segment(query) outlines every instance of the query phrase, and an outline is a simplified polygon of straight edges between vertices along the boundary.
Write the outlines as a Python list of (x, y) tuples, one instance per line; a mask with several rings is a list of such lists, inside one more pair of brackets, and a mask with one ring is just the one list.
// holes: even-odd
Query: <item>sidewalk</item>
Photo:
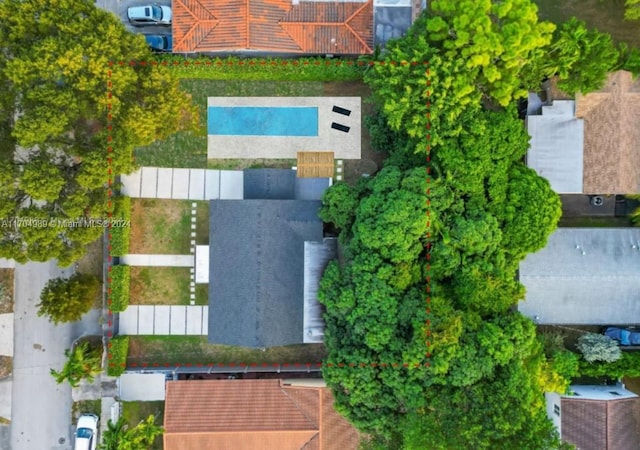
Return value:
[(120, 257), (120, 265), (137, 266), (146, 266), (169, 267), (194, 267), (195, 262), (193, 254), (185, 255), (147, 254), (127, 254)]
[(131, 305), (119, 314), (119, 334), (126, 335), (208, 335), (208, 328), (209, 306), (165, 305)]

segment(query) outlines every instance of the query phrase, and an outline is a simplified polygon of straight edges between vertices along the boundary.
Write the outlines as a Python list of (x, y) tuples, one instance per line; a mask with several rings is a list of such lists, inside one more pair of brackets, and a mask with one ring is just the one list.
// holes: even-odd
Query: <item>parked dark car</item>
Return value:
[(171, 25), (172, 15), (172, 11), (170, 6), (162, 5), (155, 3), (142, 6), (133, 6), (128, 8), (127, 12), (130, 23), (135, 26), (162, 25)]
[(614, 340), (618, 341), (620, 345), (625, 346), (640, 346), (640, 331), (621, 328), (615, 327), (607, 327), (604, 334)]
[(172, 52), (172, 35), (166, 35), (146, 34), (145, 38), (148, 45), (152, 51), (163, 52)]

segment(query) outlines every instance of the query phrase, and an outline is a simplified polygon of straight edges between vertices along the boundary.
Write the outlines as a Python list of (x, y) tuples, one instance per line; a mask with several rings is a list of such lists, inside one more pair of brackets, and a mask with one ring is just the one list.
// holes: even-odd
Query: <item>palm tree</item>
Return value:
[(157, 437), (163, 434), (163, 428), (160, 426), (155, 424), (155, 415), (149, 415), (146, 420), (141, 422), (132, 430), (135, 435), (134, 442), (140, 446), (139, 448), (150, 448), (153, 444), (156, 438)]
[(55, 378), (58, 385), (68, 380), (72, 387), (77, 387), (82, 379), (86, 379), (90, 382), (93, 382), (96, 376), (102, 372), (101, 363), (101, 355), (98, 349), (91, 349), (88, 342), (83, 342), (75, 347), (73, 350), (69, 349), (65, 350), (65, 355), (68, 359), (61, 371), (57, 371), (53, 369), (50, 370), (51, 375)]
[(107, 428), (102, 436), (102, 442), (99, 447), (100, 450), (120, 450), (124, 447), (121, 445), (126, 438), (128, 427), (125, 419), (122, 415), (115, 423), (110, 420), (107, 423)]

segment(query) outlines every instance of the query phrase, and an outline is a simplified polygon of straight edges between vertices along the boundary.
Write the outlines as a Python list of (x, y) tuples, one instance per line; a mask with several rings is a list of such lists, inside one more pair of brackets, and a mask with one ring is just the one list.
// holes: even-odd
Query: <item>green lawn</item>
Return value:
[(190, 295), (190, 272), (188, 267), (131, 267), (130, 305), (189, 305)]
[(190, 253), (191, 213), (191, 201), (163, 199), (132, 199), (130, 253), (135, 254), (186, 254)]
[(142, 364), (174, 365), (179, 364), (254, 364), (272, 364), (319, 363), (327, 356), (323, 344), (306, 344), (271, 348), (264, 351), (236, 347), (208, 344), (206, 336), (131, 336), (127, 366), (131, 367), (131, 363)]
[(549, 21), (559, 24), (574, 16), (581, 20), (585, 21), (590, 28), (596, 28), (603, 32), (610, 33), (615, 41), (622, 41), (634, 46), (640, 47), (640, 21), (624, 21), (624, 0), (532, 0), (538, 6), (540, 19)]
[(209, 245), (209, 201), (199, 201), (197, 206), (196, 213), (196, 245)]
[[(153, 415), (157, 418), (155, 422), (158, 426), (163, 424), (165, 401), (155, 401), (151, 402), (122, 402), (122, 414), (131, 429), (136, 426), (142, 421), (146, 419), (149, 415)], [(155, 441), (153, 446), (148, 450), (161, 450), (163, 447), (161, 435)]]

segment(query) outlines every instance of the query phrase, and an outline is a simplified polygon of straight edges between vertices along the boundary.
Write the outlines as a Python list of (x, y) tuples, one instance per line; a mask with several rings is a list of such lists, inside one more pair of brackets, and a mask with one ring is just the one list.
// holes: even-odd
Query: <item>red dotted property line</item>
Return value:
[(109, 67), (118, 66), (134, 66), (138, 65), (142, 66), (149, 65), (176, 66), (182, 65), (185, 66), (232, 66), (236, 65), (241, 66), (292, 66), (296, 67), (301, 66), (329, 66), (333, 65), (338, 66), (356, 66), (360, 67), (369, 66), (383, 66), (387, 65), (394, 66), (428, 66), (429, 62), (422, 62), (392, 61), (388, 62), (382, 61), (344, 61), (340, 60), (314, 61), (262, 61), (258, 62), (251, 60), (246, 62), (241, 60), (235, 61), (190, 61), (186, 60), (184, 61), (127, 61), (109, 62)]
[[(425, 329), (426, 361), (422, 363), (342, 363), (338, 364), (324, 363), (172, 363), (130, 363), (130, 368), (222, 367), (237, 368), (310, 368), (335, 367), (362, 368), (368, 367), (383, 368), (409, 368), (430, 367), (431, 353), (431, 244), (429, 240), (431, 236), (430, 194), (431, 174), (431, 89), (429, 62), (412, 62), (356, 61), (301, 61), (263, 61), (259, 62), (238, 60), (226, 62), (218, 61), (182, 61), (167, 62), (149, 61), (109, 62), (107, 73), (107, 122), (108, 218), (112, 219), (114, 177), (112, 161), (112, 106), (111, 102), (112, 92), (112, 67), (117, 66), (153, 65), (174, 66), (210, 66), (235, 65), (246, 66), (287, 65), (298, 66), (323, 65), (370, 66), (379, 65), (402, 66), (426, 66), (425, 74), (427, 87), (426, 112), (426, 200), (426, 235), (427, 241), (425, 245), (426, 261), (426, 281), (425, 304), (426, 316)], [(111, 252), (111, 219), (107, 231), (107, 299), (108, 311), (107, 350), (109, 367), (113, 368), (117, 365), (112, 362), (111, 341), (113, 334), (113, 312), (111, 308), (112, 257)], [(119, 363), (120, 367), (125, 368), (127, 364)]]
[(431, 90), (430, 70), (428, 66), (425, 73), (427, 86), (426, 103), (426, 176), (426, 237), (427, 241), (425, 246), (426, 260), (426, 289), (426, 321), (425, 326), (426, 350), (426, 366), (430, 367), (431, 351), (431, 273), (431, 245), (430, 241), (431, 235), (430, 228), (431, 224), (430, 207), (431, 160)]

